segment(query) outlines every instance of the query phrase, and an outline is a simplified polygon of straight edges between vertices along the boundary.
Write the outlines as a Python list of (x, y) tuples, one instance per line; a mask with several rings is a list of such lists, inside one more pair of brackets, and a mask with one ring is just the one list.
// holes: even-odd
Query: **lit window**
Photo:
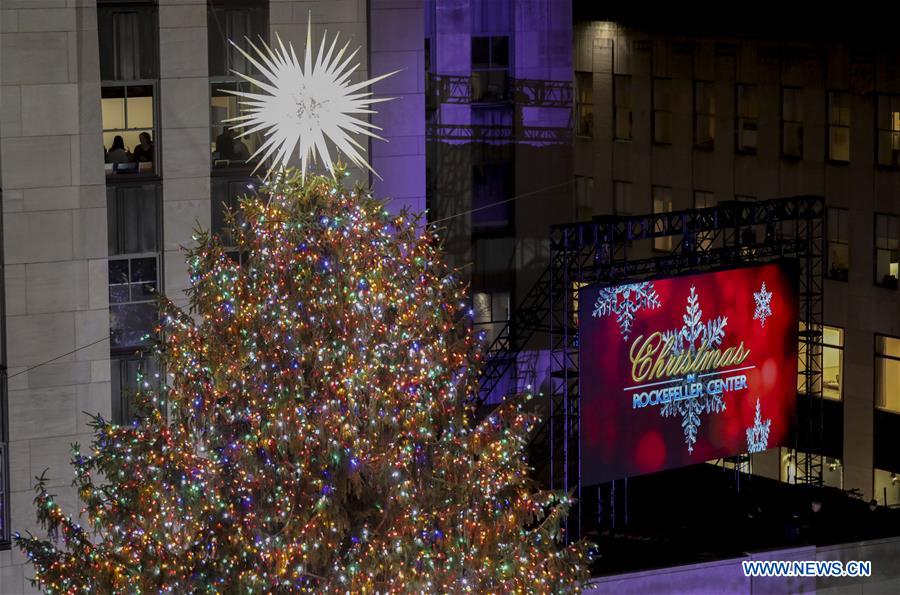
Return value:
[(652, 91), (653, 95), (653, 142), (659, 144), (671, 144), (672, 140), (672, 107), (671, 80), (658, 78), (654, 78)]
[(575, 115), (576, 135), (584, 137), (593, 137), (593, 77), (592, 73), (586, 72), (575, 72), (576, 99), (575, 108)]
[[(842, 375), (844, 343), (844, 332), (842, 328), (823, 325), (822, 330), (821, 363), (822, 368), (821, 387), (821, 393), (824, 398), (838, 401), (842, 399)], [(806, 367), (805, 355), (801, 352), (798, 356), (798, 382), (797, 389), (799, 394), (805, 394), (807, 390), (805, 373)], [(806, 324), (801, 322), (799, 326), (801, 334), (806, 330)], [(813, 390), (817, 390), (819, 386), (813, 386)]]
[(471, 37), (472, 97), (472, 103), (485, 103), (505, 101), (509, 99), (509, 90), (510, 45), (508, 36), (493, 36), (489, 37)]
[(781, 145), (783, 157), (799, 159), (803, 157), (803, 123), (802, 100), (802, 90), (797, 88), (783, 87), (782, 92), (781, 116), (782, 120), (782, 141)]
[[(810, 455), (804, 452), (789, 448), (781, 447), (780, 452), (781, 457), (780, 474), (781, 481), (791, 484), (796, 484), (798, 479), (805, 474), (807, 459)], [(843, 489), (843, 467), (841, 459), (830, 457), (822, 457), (822, 479), (825, 486)]]
[(510, 296), (508, 292), (496, 292), (492, 293), (482, 292), (475, 292), (473, 298), (474, 320), (474, 328), (476, 332), (483, 331), (485, 336), (486, 345), (490, 345), (499, 337), (506, 334), (506, 326), (509, 320), (510, 308)]
[(885, 167), (898, 167), (900, 158), (900, 95), (878, 95), (877, 104), (877, 165)]
[(614, 98), (615, 140), (624, 141), (632, 141), (633, 106), (632, 91), (632, 78), (628, 75), (615, 75), (613, 83), (614, 85)]
[(828, 131), (828, 158), (833, 161), (844, 162), (849, 162), (850, 158), (850, 97), (848, 92), (838, 91), (828, 91), (828, 116), (829, 120)]
[(738, 84), (736, 90), (737, 115), (736, 128), (736, 150), (740, 153), (747, 153), (752, 154), (756, 152), (758, 139), (758, 123), (759, 113), (757, 93), (757, 84)]
[(848, 210), (839, 208), (827, 208), (828, 249), (827, 276), (833, 279), (844, 281), (848, 280), (849, 253)]
[(880, 505), (884, 506), (893, 507), (900, 505), (900, 473), (875, 468), (874, 471), (874, 497)]
[(211, 125), (210, 144), (211, 160), (213, 169), (234, 168), (251, 169), (256, 164), (247, 164), (248, 160), (262, 144), (262, 135), (258, 132), (242, 136), (224, 121), (241, 115), (240, 100), (227, 91), (253, 92), (255, 88), (236, 74), (255, 75), (259, 71), (229, 40), (233, 41), (244, 51), (251, 52), (250, 43), (259, 46), (260, 40), (267, 39), (268, 20), (265, 2), (247, 0), (243, 2), (227, 2), (219, 0), (208, 4), (208, 64), (210, 83), (210, 119)]
[(876, 335), (875, 373), (875, 403), (877, 408), (894, 413), (900, 413), (900, 338)]
[(694, 133), (695, 147), (708, 150), (713, 149), (715, 144), (716, 106), (715, 95), (715, 86), (713, 82), (698, 81), (694, 82)]
[(711, 207), (716, 205), (713, 192), (701, 191), (694, 191), (694, 207), (699, 209), (700, 208), (706, 208)]
[(128, 4), (100, 3), (97, 11), (101, 82), (101, 108), (105, 169), (108, 176), (127, 174), (154, 174), (157, 160), (156, 95), (158, 76), (157, 17), (156, 5), (136, 3)]
[(589, 220), (593, 215), (593, 204), (594, 178), (586, 176), (575, 176), (574, 187), (576, 215), (576, 220)]
[[(667, 187), (657, 186), (653, 186), (653, 214), (673, 212), (672, 188)], [(654, 250), (663, 251), (671, 251), (674, 244), (672, 235), (671, 236), (657, 237), (653, 239), (653, 246)], [(657, 222), (656, 231), (661, 231), (664, 227), (662, 222)]]
[(874, 284), (894, 289), (898, 288), (898, 263), (900, 263), (900, 238), (898, 238), (898, 219), (897, 215), (875, 214), (875, 273)]
[(614, 213), (617, 215), (629, 215), (633, 213), (632, 192), (632, 186), (631, 182), (613, 181), (614, 207)]

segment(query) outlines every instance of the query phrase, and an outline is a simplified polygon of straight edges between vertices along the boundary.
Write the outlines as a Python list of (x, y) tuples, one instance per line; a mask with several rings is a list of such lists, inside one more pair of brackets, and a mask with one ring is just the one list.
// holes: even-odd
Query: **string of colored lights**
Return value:
[(90, 449), (72, 448), (76, 490), (83, 507), (80, 516), (68, 516), (41, 481), (37, 487), (37, 514), (49, 537), (17, 536), (17, 544), (33, 562), (37, 582), (46, 593), (501, 592), (575, 592), (586, 576), (587, 544), (561, 545), (560, 522), (571, 503), (567, 495), (537, 490), (528, 475), (525, 447), (537, 420), (523, 409), (525, 398), (511, 400), (477, 424), (464, 396), (474, 392), (483, 349), (472, 329), (464, 287), (442, 260), (437, 239), (407, 213), (394, 217), (363, 188), (347, 189), (329, 177), (302, 179), (296, 171), (278, 175), (257, 196), (246, 199), (233, 218), (232, 238), (243, 258), (235, 262), (217, 237), (198, 233), (198, 247), (188, 252), (190, 310), (164, 305), (157, 352), (170, 376), (159, 391), (144, 377), (138, 397), (139, 419), (123, 427), (96, 416)]

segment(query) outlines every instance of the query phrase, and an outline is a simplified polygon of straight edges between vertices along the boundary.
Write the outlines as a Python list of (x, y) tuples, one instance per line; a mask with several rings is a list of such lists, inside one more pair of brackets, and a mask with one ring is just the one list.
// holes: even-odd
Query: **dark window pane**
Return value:
[(210, 5), (208, 9), (208, 55), (210, 76), (233, 77), (231, 70), (245, 74), (254, 74), (258, 70), (228, 41), (230, 40), (252, 55), (251, 42), (259, 48), (260, 39), (267, 39), (266, 29), (268, 22), (264, 3), (250, 1), (240, 4), (236, 3), (216, 6)]
[(156, 282), (151, 283), (139, 283), (131, 286), (131, 301), (145, 301), (154, 300), (157, 296)]
[(491, 38), (491, 67), (508, 67), (510, 62), (509, 57), (509, 38), (505, 36), (497, 36)]
[(501, 228), (506, 227), (512, 222), (512, 202), (503, 202), (511, 196), (512, 184), (512, 166), (508, 163), (489, 163), (476, 166), (473, 171), (472, 204), (472, 228)]
[(128, 260), (109, 260), (108, 268), (109, 270), (109, 284), (124, 283), (128, 283), (129, 279), (128, 270)]
[(158, 78), (158, 58), (157, 39), (158, 21), (156, 5), (145, 6), (98, 6), (98, 33), (101, 79), (108, 81), (120, 81)]
[(110, 306), (110, 320), (111, 348), (117, 348), (140, 347), (148, 342), (142, 338), (151, 333), (158, 320), (157, 306), (155, 302), (143, 302), (145, 303), (113, 305)]
[(471, 52), (472, 68), (486, 68), (490, 66), (490, 37), (472, 37), (471, 44)]
[(123, 303), (129, 301), (129, 286), (126, 284), (109, 285), (109, 303)]
[(147, 258), (139, 258), (131, 260), (131, 282), (155, 282), (157, 279), (157, 260), (154, 256)]
[(154, 184), (138, 186), (108, 186), (108, 231), (109, 253), (113, 255), (154, 252), (158, 251), (158, 226), (159, 222), (158, 187)]

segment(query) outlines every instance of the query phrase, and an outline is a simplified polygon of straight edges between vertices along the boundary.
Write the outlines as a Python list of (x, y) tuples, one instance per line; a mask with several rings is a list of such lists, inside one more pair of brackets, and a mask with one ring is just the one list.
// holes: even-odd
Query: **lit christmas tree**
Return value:
[(586, 545), (560, 545), (559, 523), (569, 503), (567, 496), (534, 490), (523, 450), (536, 419), (513, 400), (477, 424), (466, 402), (475, 390), (482, 346), (473, 332), (464, 289), (444, 263), (435, 237), (406, 215), (394, 217), (363, 188), (347, 189), (333, 179), (288, 170), (276, 175), (260, 195), (243, 200), (232, 234), (243, 263), (237, 264), (217, 237), (199, 234), (197, 248), (189, 252), (191, 312), (165, 305), (158, 352), (169, 378), (162, 390), (144, 389), (138, 396), (141, 418), (129, 427), (94, 419), (95, 439), (88, 453), (74, 449), (75, 482), (83, 507), (80, 522), (63, 511), (39, 484), (36, 511), (50, 538), (19, 537), (17, 543), (33, 561), (37, 583), (48, 593), (171, 592), (183, 593), (314, 592), (556, 592), (575, 589), (586, 576)]

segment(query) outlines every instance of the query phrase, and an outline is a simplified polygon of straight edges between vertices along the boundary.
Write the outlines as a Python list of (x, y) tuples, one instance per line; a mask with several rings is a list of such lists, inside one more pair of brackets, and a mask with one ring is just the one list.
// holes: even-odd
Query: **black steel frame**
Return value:
[[(535, 452), (548, 454), (550, 487), (576, 495), (576, 503), (566, 523), (567, 537), (574, 539), (581, 535), (580, 416), (579, 358), (577, 323), (577, 291), (582, 285), (600, 282), (611, 284), (658, 276), (765, 262), (781, 258), (792, 258), (800, 261), (799, 310), (804, 327), (800, 333), (799, 356), (804, 365), (798, 380), (798, 397), (804, 413), (799, 422), (794, 445), (799, 456), (797, 483), (822, 485), (824, 421), (822, 399), (822, 338), (825, 260), (824, 247), (824, 200), (816, 195), (749, 202), (727, 201), (714, 207), (638, 216), (602, 216), (591, 221), (551, 227), (551, 262), (545, 284), (549, 286), (550, 308), (551, 389), (549, 418), (535, 437)], [(647, 252), (650, 246), (639, 246), (667, 236), (673, 238), (671, 248), (656, 256), (636, 258), (630, 255), (636, 251)]]

